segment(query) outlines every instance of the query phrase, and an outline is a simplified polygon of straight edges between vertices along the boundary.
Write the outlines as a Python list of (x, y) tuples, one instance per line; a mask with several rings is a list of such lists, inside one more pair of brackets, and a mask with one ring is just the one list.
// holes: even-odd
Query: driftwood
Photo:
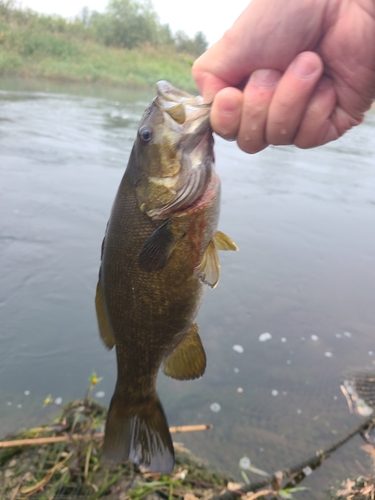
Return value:
[[(66, 434), (62, 436), (42, 437), (38, 438), (31, 438), (18, 440), (0, 441), (0, 448), (20, 447), (34, 445), (39, 445), (63, 442), (67, 442), (72, 440), (89, 439), (102, 440), (105, 434), (101, 433), (97, 433), (93, 434), (74, 434), (72, 435)], [(171, 433), (181, 433), (201, 431), (208, 430), (214, 427), (210, 424), (204, 424), (200, 425), (193, 425), (170, 427), (169, 429)]]

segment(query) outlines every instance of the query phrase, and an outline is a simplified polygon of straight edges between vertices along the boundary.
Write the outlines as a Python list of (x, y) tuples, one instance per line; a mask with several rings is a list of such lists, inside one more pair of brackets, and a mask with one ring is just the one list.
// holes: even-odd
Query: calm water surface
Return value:
[[(245, 155), (233, 144), (216, 139), (217, 169), (221, 177), (223, 195), (220, 229), (230, 235), (241, 249), (239, 253), (221, 253), (222, 277), (218, 289), (208, 290), (198, 319), (208, 359), (206, 376), (196, 382), (178, 382), (159, 376), (159, 392), (171, 425), (213, 423), (215, 428), (208, 433), (177, 438), (217, 468), (239, 475), (238, 460), (246, 453), (255, 466), (271, 471), (294, 463), (328, 444), (360, 420), (350, 414), (340, 390), (341, 374), (349, 368), (375, 365), (375, 306), (375, 115), (369, 114), (364, 124), (331, 145), (309, 151), (275, 147), (254, 156)], [(124, 171), (140, 117), (152, 94), (131, 92), (80, 89), (24, 90), (15, 82), (0, 83), (0, 381), (0, 435), (48, 418), (52, 409), (42, 407), (47, 394), (67, 400), (84, 395), (92, 369), (104, 378), (97, 389), (106, 393), (100, 401), (108, 404), (115, 382), (115, 356), (104, 348), (98, 336), (93, 303), (103, 234), (117, 187)], [(349, 474), (362, 474), (370, 464), (358, 437), (304, 483), (323, 492)], [(267, 331), (273, 338), (260, 343), (259, 336)], [(317, 498), (317, 494), (300, 493), (300, 498)], [(214, 402), (221, 406), (217, 413), (209, 409)], [(243, 347), (243, 353), (233, 350), (234, 344)]]

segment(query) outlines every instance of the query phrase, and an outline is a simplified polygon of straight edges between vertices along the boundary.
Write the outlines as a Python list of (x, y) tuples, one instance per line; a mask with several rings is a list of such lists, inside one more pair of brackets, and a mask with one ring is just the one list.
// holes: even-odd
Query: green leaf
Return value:
[(250, 481), (247, 475), (244, 470), (241, 470), (241, 475), (244, 480), (245, 484), (250, 484)]

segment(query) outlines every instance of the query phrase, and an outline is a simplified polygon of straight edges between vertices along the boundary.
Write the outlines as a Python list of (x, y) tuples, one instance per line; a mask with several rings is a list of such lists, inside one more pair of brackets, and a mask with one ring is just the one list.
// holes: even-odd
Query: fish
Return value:
[(156, 95), (143, 114), (125, 172), (115, 197), (102, 246), (101, 262), (95, 300), (97, 319), (101, 338), (108, 349), (116, 348), (117, 366), (117, 380), (107, 416), (102, 458), (110, 465), (129, 460), (151, 472), (172, 472), (174, 464), (174, 449), (165, 413), (156, 390), (156, 380), (161, 365), (166, 376), (181, 380), (189, 380), (201, 377), (206, 370), (206, 357), (196, 320), (206, 286), (214, 288), (219, 281), (220, 269), (218, 250), (239, 250), (234, 242), (217, 229), (220, 205), (220, 180), (214, 168), (213, 137), (209, 119), (210, 109), (201, 96), (193, 96), (174, 87), (166, 81), (157, 82)]

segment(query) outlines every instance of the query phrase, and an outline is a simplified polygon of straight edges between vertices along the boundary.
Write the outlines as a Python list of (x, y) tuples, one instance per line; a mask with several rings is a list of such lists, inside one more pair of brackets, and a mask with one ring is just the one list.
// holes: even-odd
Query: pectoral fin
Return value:
[(187, 380), (199, 378), (203, 375), (206, 367), (206, 355), (200, 338), (198, 333), (199, 329), (198, 325), (195, 323), (190, 331), (173, 352), (169, 356), (165, 361), (164, 370), (165, 374), (173, 378), (181, 380)]
[(156, 271), (164, 268), (178, 240), (170, 229), (170, 220), (168, 220), (155, 231), (142, 247), (138, 259), (139, 267), (144, 271), (149, 272)]
[(213, 288), (217, 286), (220, 276), (220, 264), (218, 254), (214, 240), (211, 240), (203, 256), (202, 262), (199, 265), (194, 271), (195, 275), (199, 280)]
[(238, 251), (238, 248), (236, 244), (227, 235), (220, 231), (217, 231), (215, 236), (214, 237), (215, 244), (217, 249), (219, 250), (228, 251)]
[(102, 291), (101, 286), (99, 281), (97, 287), (95, 301), (96, 311), (99, 328), (101, 338), (108, 349), (112, 349), (115, 344), (114, 336), (109, 322)]

